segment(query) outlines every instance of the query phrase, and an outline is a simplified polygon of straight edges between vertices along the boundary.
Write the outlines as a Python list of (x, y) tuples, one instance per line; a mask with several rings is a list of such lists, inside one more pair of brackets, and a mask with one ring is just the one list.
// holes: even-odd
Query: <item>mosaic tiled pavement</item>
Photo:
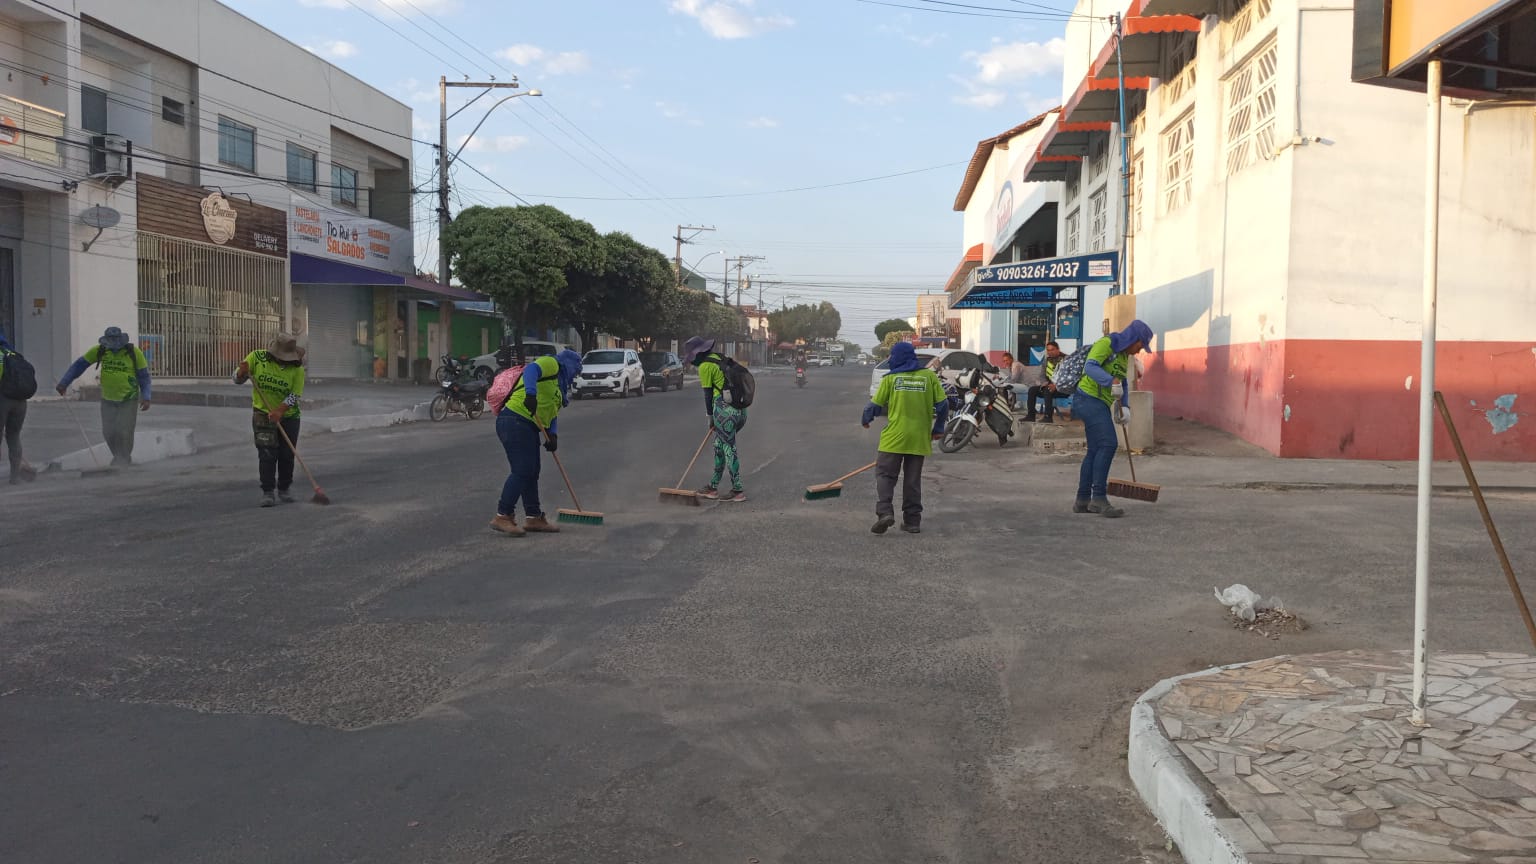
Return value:
[(1154, 706), (1163, 731), (1217, 794), (1212, 802), (1221, 828), (1255, 864), (1341, 864), (1345, 862), (1536, 862), (1536, 656), (1500, 653), (1432, 655), (1427, 729), (1410, 724), (1411, 660), (1407, 652), (1341, 652), (1274, 659), (1181, 681)]

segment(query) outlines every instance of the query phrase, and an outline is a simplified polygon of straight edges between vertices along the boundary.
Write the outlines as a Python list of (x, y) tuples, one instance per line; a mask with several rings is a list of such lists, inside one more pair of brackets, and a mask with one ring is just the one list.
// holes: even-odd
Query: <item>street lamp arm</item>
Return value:
[(542, 96), (541, 91), (535, 89), (507, 96), (493, 104), (456, 151), (446, 160), (450, 164), (457, 159), (474, 136), (488, 119), (498, 106), (513, 99), (525, 96)]

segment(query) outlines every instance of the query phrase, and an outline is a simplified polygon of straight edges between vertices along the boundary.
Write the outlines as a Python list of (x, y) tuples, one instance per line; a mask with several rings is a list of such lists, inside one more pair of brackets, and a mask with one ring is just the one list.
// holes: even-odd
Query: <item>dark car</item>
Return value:
[(649, 388), (658, 388), (664, 391), (673, 386), (680, 390), (684, 387), (684, 366), (677, 356), (669, 352), (650, 351), (639, 354), (644, 373), (644, 387)]

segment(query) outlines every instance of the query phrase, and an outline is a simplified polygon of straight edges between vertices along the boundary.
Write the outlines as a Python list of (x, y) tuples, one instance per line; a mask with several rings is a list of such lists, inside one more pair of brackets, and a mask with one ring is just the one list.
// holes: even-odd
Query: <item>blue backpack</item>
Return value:
[(1051, 380), (1058, 393), (1068, 395), (1072, 394), (1077, 390), (1082, 378), (1086, 373), (1086, 364), (1093, 342), (1081, 347), (1068, 356), (1061, 360)]

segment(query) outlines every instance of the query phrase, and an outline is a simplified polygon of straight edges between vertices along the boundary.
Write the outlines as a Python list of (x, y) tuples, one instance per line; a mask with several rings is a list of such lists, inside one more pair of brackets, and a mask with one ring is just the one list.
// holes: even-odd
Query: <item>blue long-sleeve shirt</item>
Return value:
[[(1108, 392), (1113, 388), (1114, 377), (1096, 360), (1088, 359), (1085, 365), (1085, 374), (1102, 387)], [(1128, 405), (1128, 382), (1122, 385), (1122, 392), (1120, 401), (1122, 405)]]

